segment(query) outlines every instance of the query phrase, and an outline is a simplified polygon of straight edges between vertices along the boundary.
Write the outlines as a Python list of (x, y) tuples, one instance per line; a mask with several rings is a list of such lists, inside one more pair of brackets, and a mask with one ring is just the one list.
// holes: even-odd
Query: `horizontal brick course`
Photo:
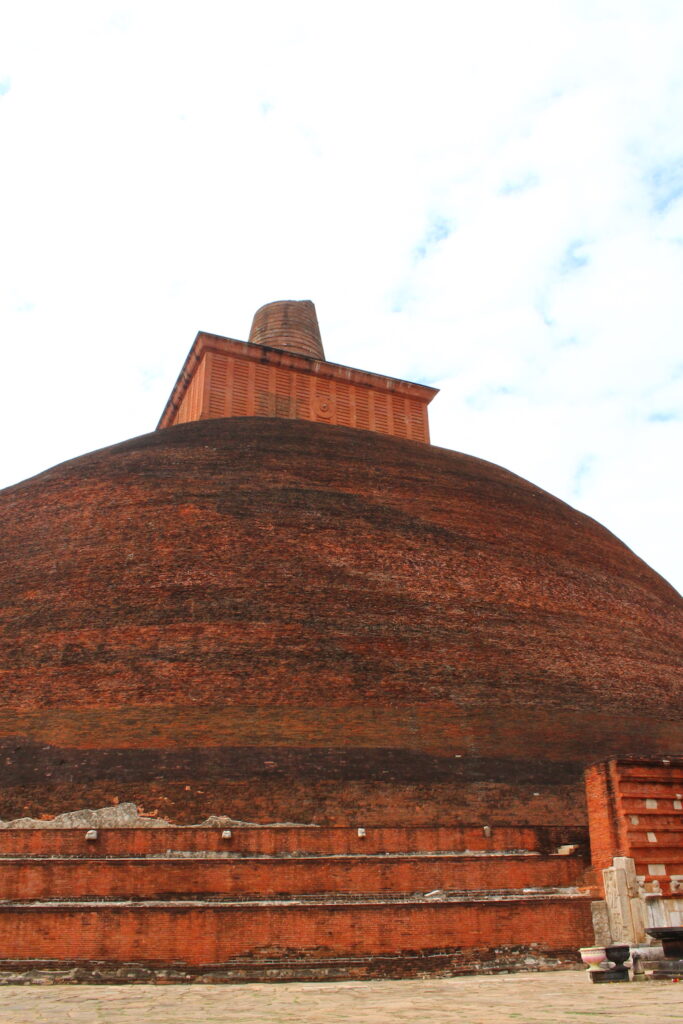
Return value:
[(237, 905), (168, 907), (160, 906), (37, 907), (19, 908), (0, 904), (0, 946), (5, 960), (34, 960), (176, 962), (198, 965), (220, 963), (242, 955), (269, 958), (292, 954), (299, 957), (365, 956), (405, 952), (534, 944), (542, 950), (565, 949), (589, 944), (593, 940), (589, 899), (548, 898), (534, 903), (522, 900), (482, 903), (364, 905), (360, 913), (357, 905), (299, 907), (266, 905), (241, 908)]
[(388, 857), (372, 858), (363, 857), (202, 860), (147, 859), (71, 860), (0, 860), (0, 900), (32, 900), (95, 897), (115, 897), (148, 898), (176, 896), (256, 896), (385, 893), (423, 893), (437, 889), (464, 890), (494, 890), (577, 885), (582, 880), (584, 863), (568, 857), (410, 857), (394, 858)]
[(255, 827), (232, 825), (230, 839), (222, 837), (223, 828), (176, 827), (102, 828), (95, 842), (85, 841), (86, 828), (16, 828), (0, 829), (0, 856), (26, 855), (38, 856), (55, 855), (90, 857), (158, 855), (173, 851), (268, 855), (422, 853), (478, 851), (526, 851), (553, 852), (558, 845), (585, 840), (584, 830), (547, 827), (498, 827), (487, 829), (480, 827), (385, 827), (367, 828), (361, 838), (356, 827)]
[[(671, 588), (602, 527), (518, 477), (481, 460), (377, 434), (290, 419), (205, 420), (163, 430), (73, 461), (0, 493), (0, 687), (2, 691), (0, 817), (5, 819), (131, 800), (174, 821), (196, 822), (216, 813), (246, 820), (374, 825), (455, 823), (580, 825), (586, 821), (581, 771), (602, 752), (681, 749), (683, 736), (678, 669), (683, 606)], [(619, 697), (618, 716), (606, 698), (612, 687)], [(649, 705), (642, 704), (642, 679), (648, 679)]]
[[(611, 866), (613, 857), (629, 857), (635, 861), (636, 873), (649, 883), (656, 877), (658, 889), (665, 895), (671, 894), (671, 876), (683, 873), (683, 758), (622, 760), (614, 758), (604, 763), (591, 766), (586, 770), (586, 785), (592, 864), (599, 869)], [(650, 876), (649, 865), (663, 865), (665, 870), (660, 874)]]

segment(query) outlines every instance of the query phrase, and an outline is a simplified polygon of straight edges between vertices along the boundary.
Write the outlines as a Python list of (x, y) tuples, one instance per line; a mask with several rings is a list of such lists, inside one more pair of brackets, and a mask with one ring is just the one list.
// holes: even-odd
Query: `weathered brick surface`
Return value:
[[(458, 964), (477, 965), (485, 948), (497, 949), (496, 961), (508, 951), (515, 962), (530, 952), (536, 957), (574, 948), (584, 941), (587, 901), (592, 893), (585, 883), (585, 857), (543, 853), (572, 838), (581, 840), (580, 830), (561, 828), (369, 828), (363, 837), (353, 828), (233, 826), (228, 836), (222, 828), (102, 828), (88, 841), (85, 828), (15, 828), (0, 830), (0, 932), (4, 961), (49, 959), (53, 964), (134, 962), (161, 965), (226, 963), (251, 962), (251, 977), (273, 977), (257, 964), (270, 960), (270, 971), (305, 965), (311, 976), (324, 977), (326, 969), (319, 961), (334, 960), (336, 970), (350, 976), (369, 972), (400, 975), (416, 970), (416, 957), (424, 958), (423, 971)], [(425, 895), (438, 890), (461, 894), (458, 905), (434, 915)], [(522, 929), (512, 942), (509, 926), (511, 905)], [(57, 941), (53, 913), (60, 914), (61, 932)], [(219, 915), (239, 910), (229, 924)], [(174, 931), (160, 942), (157, 929)], [(555, 909), (562, 924), (555, 931)], [(375, 959), (390, 956), (391, 965)]]
[(416, 904), (397, 903), (356, 905), (314, 906), (259, 905), (147, 906), (48, 907), (0, 905), (0, 946), (5, 960), (92, 960), (203, 964), (221, 963), (240, 956), (277, 957), (292, 955), (297, 957), (364, 956), (452, 949), (513, 946), (536, 944), (539, 951), (573, 948), (593, 941), (589, 899), (548, 898), (540, 901), (510, 900), (505, 902)]
[(237, 859), (233, 860), (150, 859), (68, 860), (5, 860), (0, 863), (0, 900), (76, 899), (85, 897), (154, 898), (177, 896), (204, 896), (261, 897), (294, 895), (386, 893), (424, 893), (438, 889), (461, 891), (515, 889), (574, 885), (581, 881), (583, 862), (560, 856), (546, 858), (523, 856), (478, 858), (434, 856), (390, 858), (342, 857)]
[(159, 428), (205, 419), (232, 417), (265, 417), (292, 418), (356, 428), (423, 442), (429, 442), (428, 404), (435, 395), (435, 389), (317, 360), (281, 349), (271, 349), (201, 332), (197, 336), (159, 422)]
[(249, 343), (265, 346), (272, 346), (301, 354), (315, 359), (324, 360), (324, 352), (314, 304), (309, 300), (301, 301), (279, 301), (266, 304), (255, 313), (249, 336)]
[(559, 845), (570, 843), (587, 846), (587, 838), (584, 828), (512, 827), (486, 829), (488, 836), (481, 827), (390, 827), (368, 828), (364, 837), (358, 836), (357, 828), (295, 827), (254, 827), (238, 825), (231, 828), (231, 837), (223, 838), (223, 828), (172, 827), (152, 828), (104, 828), (99, 830), (96, 842), (85, 840), (87, 828), (16, 828), (0, 829), (0, 856), (68, 856), (91, 857), (146, 856), (163, 854), (170, 850), (191, 853), (282, 856), (312, 855), (327, 856), (397, 853), (422, 853), (526, 851), (552, 854)]
[(197, 821), (215, 812), (243, 819), (368, 824), (415, 823), (579, 824), (584, 820), (583, 766), (603, 754), (679, 750), (683, 743), (680, 680), (682, 601), (668, 585), (598, 524), (499, 467), (463, 455), (362, 431), (295, 420), (239, 419), (197, 422), (153, 433), (60, 466), (0, 494), (0, 665), (3, 784), (0, 799), (1, 817), (46, 813), (128, 799), (179, 821)]
[(586, 771), (586, 787), (592, 864), (599, 869), (610, 866), (614, 857), (631, 857), (635, 862), (636, 872), (645, 882), (647, 889), (653, 886), (665, 895), (679, 894), (683, 874), (683, 758), (651, 759), (633, 757), (628, 759), (616, 759), (590, 766)]
[(614, 761), (609, 761), (589, 766), (585, 773), (586, 800), (589, 828), (591, 859), (593, 866), (600, 871), (611, 865), (614, 857), (628, 855), (621, 839), (616, 805), (617, 795), (615, 790)]

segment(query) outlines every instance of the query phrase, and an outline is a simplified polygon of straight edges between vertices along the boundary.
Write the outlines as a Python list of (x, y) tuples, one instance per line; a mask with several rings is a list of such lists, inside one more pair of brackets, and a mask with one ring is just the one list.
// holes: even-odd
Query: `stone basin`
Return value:
[(582, 947), (579, 951), (582, 961), (590, 967), (594, 967), (606, 961), (607, 959), (605, 947)]
[(656, 927), (646, 929), (646, 933), (652, 937), (661, 941), (666, 959), (683, 959), (683, 927)]

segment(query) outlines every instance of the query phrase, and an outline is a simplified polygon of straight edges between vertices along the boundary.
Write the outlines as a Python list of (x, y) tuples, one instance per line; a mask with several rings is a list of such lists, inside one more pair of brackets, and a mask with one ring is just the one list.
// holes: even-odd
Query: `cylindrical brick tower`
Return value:
[(268, 303), (260, 308), (255, 314), (249, 336), (249, 342), (260, 345), (284, 350), (315, 359), (324, 361), (325, 357), (315, 307), (311, 300), (296, 301), (288, 300)]

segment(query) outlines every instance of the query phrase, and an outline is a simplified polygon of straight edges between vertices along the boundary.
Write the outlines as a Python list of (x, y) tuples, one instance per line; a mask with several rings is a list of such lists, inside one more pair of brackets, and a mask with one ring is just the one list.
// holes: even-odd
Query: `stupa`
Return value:
[[(0, 817), (40, 819), (83, 808), (134, 804), (146, 822), (169, 821), (173, 829), (130, 830), (128, 840), (99, 832), (100, 852), (75, 838), (79, 857), (145, 856), (197, 851), (194, 826), (208, 818), (219, 832), (203, 840), (212, 857), (316, 854), (321, 877), (312, 889), (329, 898), (312, 934), (298, 924), (289, 946), (277, 928), (237, 949), (214, 945), (194, 958), (181, 944), (156, 955), (138, 942), (138, 958), (148, 962), (224, 963), (243, 955), (345, 957), (403, 956), (439, 950), (498, 948), (552, 950), (590, 944), (585, 849), (587, 833), (582, 770), (599, 758), (683, 750), (681, 679), (683, 603), (674, 590), (604, 527), (504, 468), (429, 444), (427, 408), (436, 390), (326, 361), (313, 303), (287, 301), (259, 309), (247, 342), (201, 332), (194, 342), (156, 431), (60, 465), (0, 493), (0, 675), (2, 685)], [(434, 874), (434, 856), (463, 858), (498, 853), (494, 890), (514, 899), (533, 883), (550, 901), (527, 927), (525, 903), (505, 935), (484, 922), (448, 924), (453, 902), (439, 903), (440, 925), (425, 892), (461, 891), (452, 876)], [(355, 920), (381, 940), (326, 939), (333, 895), (351, 892), (338, 875), (341, 856), (397, 859), (396, 876), (356, 882)], [(47, 827), (18, 839), (19, 829), (0, 833), (5, 856), (66, 856), (70, 848), (60, 829)], [(261, 863), (262, 879), (243, 883), (242, 895), (307, 894), (304, 881), (275, 882)], [(62, 959), (119, 961), (134, 955), (123, 939), (117, 949), (72, 945)], [(119, 881), (116, 891), (158, 899), (191, 883)], [(407, 924), (395, 907), (407, 894), (433, 924)], [(111, 882), (82, 883), (74, 899), (111, 894)], [(390, 893), (386, 920), (357, 900)], [(417, 874), (399, 880), (401, 856), (422, 856)], [(515, 875), (514, 857), (536, 864), (536, 875)], [(569, 883), (573, 902), (557, 903)], [(392, 934), (390, 913), (404, 932)]]

